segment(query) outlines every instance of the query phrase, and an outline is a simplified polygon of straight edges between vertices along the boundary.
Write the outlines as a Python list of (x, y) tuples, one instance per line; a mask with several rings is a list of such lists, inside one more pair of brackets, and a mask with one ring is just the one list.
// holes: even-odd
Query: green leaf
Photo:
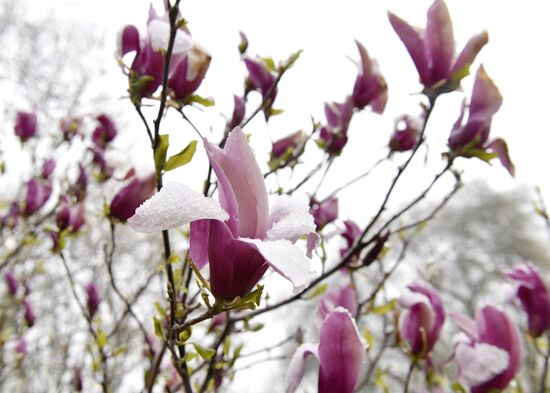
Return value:
[(213, 98), (211, 97), (204, 97), (197, 95), (193, 95), (189, 97), (185, 99), (185, 102), (190, 104), (192, 103), (196, 103), (206, 107), (214, 106), (215, 102)]
[(374, 337), (368, 328), (365, 328), (363, 331), (363, 336), (365, 339), (368, 345), (367, 350), (368, 351), (372, 348), (375, 340)]
[(312, 292), (305, 296), (304, 295), (304, 299), (309, 300), (321, 295), (325, 293), (328, 287), (328, 283), (324, 283), (322, 284), (317, 286)]
[(192, 343), (191, 343), (197, 352), (203, 359), (208, 360), (212, 358), (216, 353), (216, 351), (210, 348), (206, 348), (195, 342), (194, 342)]
[(274, 116), (282, 114), (285, 111), (281, 109), (277, 109), (271, 108), (269, 110), (269, 114), (270, 116)]
[(472, 147), (465, 150), (464, 149), (463, 155), (467, 157), (475, 157), (481, 159), (482, 161), (489, 162), (493, 159), (498, 157), (499, 156), (495, 153), (490, 153), (485, 150), (477, 148)]
[(454, 392), (463, 393), (467, 393), (467, 392), (461, 384), (457, 382), (456, 382), (451, 385), (451, 386)]
[(154, 305), (157, 311), (162, 318), (166, 317), (166, 311), (164, 307), (163, 308), (159, 302), (155, 302)]
[(165, 171), (169, 171), (177, 168), (184, 165), (188, 164), (192, 159), (196, 150), (197, 141), (193, 140), (180, 152), (175, 155), (171, 156), (166, 162), (164, 167)]
[(165, 336), (161, 321), (156, 317), (153, 318), (154, 322), (154, 330), (155, 334), (157, 337), (165, 339)]
[(274, 72), (276, 68), (273, 59), (270, 57), (266, 57), (261, 59), (265, 65), (267, 69), (271, 72)]
[(369, 311), (374, 314), (385, 314), (393, 310), (395, 307), (397, 303), (397, 299), (393, 299), (387, 303), (377, 307), (371, 307)]
[(156, 169), (158, 174), (164, 169), (166, 161), (167, 152), (169, 145), (169, 134), (164, 134), (159, 136), (158, 143), (154, 153), (155, 163)]
[(96, 337), (96, 343), (99, 348), (102, 349), (107, 345), (107, 337), (104, 331), (100, 329), (98, 329)]
[(192, 329), (191, 327), (187, 327), (187, 328), (180, 332), (178, 336), (179, 343), (182, 344), (184, 343), (191, 337), (192, 333)]
[(284, 64), (283, 67), (286, 70), (292, 67), (298, 59), (303, 51), (304, 50), (298, 50), (298, 51), (290, 55), (289, 57)]
[(243, 297), (233, 304), (231, 305), (231, 309), (236, 310), (241, 310), (248, 309), (252, 310), (256, 309), (256, 307), (260, 305), (260, 302), (263, 291), (263, 285), (257, 285), (256, 289)]
[(127, 349), (127, 346), (123, 344), (117, 348), (111, 353), (111, 357), (115, 357), (123, 354), (126, 353)]

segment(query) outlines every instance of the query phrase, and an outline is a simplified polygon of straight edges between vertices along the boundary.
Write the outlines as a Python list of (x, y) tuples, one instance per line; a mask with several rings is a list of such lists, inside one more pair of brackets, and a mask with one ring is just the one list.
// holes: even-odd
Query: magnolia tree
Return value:
[[(128, 84), (127, 104), (143, 124), (143, 132), (135, 137), (147, 139), (151, 149), (140, 156), (150, 162), (151, 172), (140, 174), (126, 164), (133, 158), (113, 160), (110, 150), (119, 131), (116, 118), (103, 112), (59, 119), (59, 131), (48, 154), (35, 154), (44, 137), (39, 117), (32, 111), (19, 110), (13, 118), (13, 132), (31, 161), (31, 175), (20, 184), (14, 198), (5, 201), (1, 222), (3, 291), (0, 319), (0, 386), (8, 390), (209, 392), (231, 391), (235, 377), (248, 368), (258, 368), (257, 381), (239, 390), (256, 391), (347, 393), (358, 391), (475, 392), (546, 391), (549, 353), (550, 301), (544, 279), (534, 263), (522, 261), (501, 276), (516, 288), (507, 301), (478, 305), (474, 316), (447, 309), (437, 290), (428, 282), (412, 276), (407, 281), (393, 279), (418, 231), (430, 221), (460, 189), (461, 173), (457, 166), (462, 159), (498, 160), (513, 177), (515, 171), (503, 139), (490, 137), (491, 121), (503, 102), (499, 90), (482, 66), (471, 66), (489, 38), (485, 32), (471, 38), (457, 54), (450, 15), (443, 0), (435, 0), (428, 10), (426, 28), (415, 27), (391, 12), (388, 20), (417, 69), (422, 90), (415, 96), (419, 111), (399, 116), (385, 152), (370, 169), (357, 165), (346, 184), (334, 186), (328, 181), (331, 165), (345, 152), (352, 120), (368, 110), (383, 117), (389, 91), (382, 72), (361, 43), (357, 42), (357, 75), (347, 97), (325, 104), (325, 118), (313, 121), (310, 130), (295, 132), (273, 143), (267, 171), (263, 172), (248, 142), (267, 137), (251, 128), (251, 120), (262, 116), (266, 123), (283, 111), (276, 109), (279, 82), (299, 59), (300, 51), (279, 62), (249, 53), (247, 37), (242, 33), (238, 48), (246, 75), (243, 91), (234, 96), (234, 109), (223, 128), (210, 137), (187, 116), (190, 109), (203, 108), (203, 116), (210, 116), (214, 100), (196, 94), (207, 75), (212, 55), (192, 37), (177, 1), (167, 2), (161, 16), (151, 7), (145, 32), (128, 25), (120, 33), (118, 60)], [(339, 192), (359, 181), (367, 182), (383, 162), (396, 168), (384, 186), (384, 196), (367, 221), (340, 218), (338, 211)], [(440, 96), (451, 92), (465, 96), (440, 157), (438, 170), (423, 165), (415, 158), (422, 154), (430, 137), (426, 130)], [(174, 113), (193, 130), (185, 147), (173, 155), (166, 115)], [(421, 170), (432, 180), (407, 192), (396, 209), (389, 206), (398, 185)], [(183, 178), (176, 182), (163, 181), (166, 173), (186, 165), (205, 177), (202, 189), (194, 188)], [(431, 211), (413, 220), (409, 214), (442, 182), (448, 189)], [(273, 386), (261, 387), (263, 362), (279, 360), (285, 376)], [(530, 376), (520, 370), (525, 352), (533, 353)], [(514, 297), (527, 316), (517, 319), (509, 314)], [(266, 332), (273, 326), (289, 334), (284, 340), (274, 339)], [(268, 315), (299, 315), (300, 326)], [(461, 79), (473, 78), (473, 91), (461, 92)], [(193, 156), (202, 149), (208, 158), (204, 169)], [(332, 190), (324, 197), (318, 196), (321, 183)], [(296, 175), (286, 183), (278, 181), (283, 173)], [(445, 331), (455, 338), (438, 342)], [(321, 152), (316, 162), (310, 152)], [(302, 382), (305, 373), (315, 376)]]

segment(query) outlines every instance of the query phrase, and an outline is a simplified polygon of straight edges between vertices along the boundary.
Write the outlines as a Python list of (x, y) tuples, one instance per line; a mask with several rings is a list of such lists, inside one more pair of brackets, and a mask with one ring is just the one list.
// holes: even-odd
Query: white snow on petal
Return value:
[(264, 241), (257, 239), (247, 239), (243, 238), (242, 240), (254, 244), (272, 268), (278, 273), (289, 280), (294, 285), (294, 292), (299, 292), (307, 286), (316, 275), (311, 262), (298, 247), (287, 240)]
[(469, 386), (476, 386), (485, 383), (504, 371), (507, 367), (509, 363), (509, 354), (505, 351), (495, 346), (484, 343), (477, 343), (472, 346), (465, 344), (458, 344), (455, 352), (460, 371), (458, 377), (460, 381)]
[(176, 183), (167, 182), (158, 193), (142, 204), (128, 221), (131, 227), (138, 232), (151, 233), (171, 228), (175, 228), (200, 219), (213, 219), (224, 221), (228, 219), (228, 214), (224, 211), (216, 200), (208, 198), (184, 185)]
[(298, 347), (289, 364), (285, 377), (285, 393), (294, 393), (297, 389), (303, 377), (305, 365), (305, 361), (307, 357), (312, 355), (319, 359), (318, 350), (318, 345), (309, 343), (305, 343)]
[(427, 296), (421, 293), (412, 291), (408, 289), (404, 289), (402, 295), (398, 298), (398, 302), (401, 307), (406, 308), (410, 308), (418, 303), (423, 303), (432, 308), (433, 308)]
[(293, 242), (303, 235), (308, 233), (315, 232), (315, 227), (314, 220), (309, 211), (309, 206), (305, 202), (287, 195), (282, 195), (275, 200), (270, 211), (270, 221), (272, 224), (271, 228), (267, 232), (267, 240), (276, 240), (285, 239)]
[[(170, 25), (168, 21), (158, 19), (154, 19), (148, 25), (148, 32), (151, 42), (152, 47), (155, 51), (166, 50), (168, 46), (170, 33)], [(177, 30), (173, 48), (173, 54), (179, 54), (188, 51), (193, 45), (192, 38), (187, 34), (181, 30)]]

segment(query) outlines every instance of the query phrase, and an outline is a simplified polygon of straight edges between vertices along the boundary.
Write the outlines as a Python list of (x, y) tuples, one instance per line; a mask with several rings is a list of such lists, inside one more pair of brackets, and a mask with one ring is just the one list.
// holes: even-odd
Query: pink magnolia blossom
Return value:
[(101, 302), (101, 295), (98, 287), (96, 283), (91, 280), (85, 287), (87, 298), (87, 302), (86, 304), (89, 315), (91, 319), (97, 311)]
[(455, 123), (448, 141), (448, 145), (454, 155), (466, 157), (478, 157), (485, 160), (490, 160), (484, 157), (487, 152), (494, 154), (498, 157), (501, 163), (513, 177), (516, 170), (509, 156), (506, 143), (503, 139), (499, 138), (489, 141), (489, 135), (493, 116), (499, 109), (502, 103), (502, 97), (498, 89), (492, 80), (488, 76), (481, 65), (476, 74), (470, 104), (468, 110), (468, 119), (464, 122), (464, 117), (466, 105), (463, 103), (461, 114)]
[(4, 275), (9, 294), (14, 297), (16, 296), (19, 285), (18, 281), (15, 276), (12, 272), (7, 271)]
[(539, 337), (550, 328), (550, 298), (546, 287), (540, 273), (534, 264), (528, 262), (504, 273), (517, 283), (516, 295), (520, 301), (522, 306), (528, 317), (528, 329), (530, 334), (534, 337)]
[(23, 211), (24, 216), (27, 217), (31, 216), (44, 206), (49, 199), (52, 191), (52, 186), (50, 180), (33, 178), (27, 183), (27, 191)]
[(226, 128), (230, 130), (234, 128), (239, 126), (242, 122), (244, 118), (246, 110), (245, 106), (245, 102), (243, 98), (236, 95), (234, 95), (234, 107), (231, 118), (227, 124)]
[(419, 74), (421, 83), (427, 88), (438, 89), (442, 92), (455, 90), (459, 85), (460, 79), (468, 73), (470, 66), (481, 49), (488, 41), (488, 36), (486, 32), (473, 36), (467, 43), (459, 55), (455, 59), (455, 46), (452, 22), (445, 2), (441, 0), (435, 0), (429, 9), (427, 15), (427, 26), (425, 30), (414, 27), (390, 12), (389, 17), (390, 23), (410, 54)]
[(361, 64), (359, 68), (359, 74), (356, 79), (352, 96), (353, 103), (356, 108), (362, 109), (369, 105), (374, 112), (380, 114), (384, 111), (388, 97), (386, 81), (378, 69), (377, 62), (369, 57), (368, 52), (362, 44), (356, 41), (361, 59)]
[(303, 377), (306, 358), (312, 355), (318, 359), (320, 364), (318, 382), (318, 393), (354, 393), (365, 358), (365, 345), (359, 333), (354, 320), (349, 311), (342, 307), (338, 307), (326, 316), (321, 327), (319, 344), (306, 343), (298, 347), (291, 361), (287, 372), (285, 393), (295, 393)]
[(348, 139), (347, 135), (349, 126), (353, 113), (353, 100), (351, 97), (347, 97), (342, 104), (334, 102), (325, 104), (325, 114), (327, 122), (320, 130), (320, 139), (318, 142), (326, 152), (332, 155), (339, 155), (344, 147), (347, 143)]
[(26, 321), (28, 327), (32, 327), (34, 325), (36, 318), (36, 314), (35, 316), (34, 310), (30, 302), (26, 299), (23, 300), (24, 315), (25, 323)]
[(328, 224), (334, 222), (338, 217), (338, 199), (335, 197), (331, 197), (320, 201), (312, 198), (310, 201), (310, 212), (314, 219), (317, 229), (320, 230)]
[(477, 311), (475, 321), (461, 314), (455, 313), (451, 315), (455, 323), (464, 333), (455, 346), (455, 356), (458, 367), (458, 376), (459, 380), (470, 387), (472, 393), (486, 393), (503, 390), (514, 377), (520, 367), (523, 349), (520, 333), (514, 322), (503, 312), (491, 306), (485, 306)]
[(217, 299), (230, 300), (248, 293), (270, 267), (293, 283), (296, 289), (304, 288), (314, 276), (310, 261), (294, 243), (300, 237), (305, 234), (315, 238), (313, 221), (306, 204), (286, 196), (280, 197), (273, 205), (270, 212), (267, 192), (262, 173), (249, 146), (245, 135), (240, 128), (235, 128), (229, 135), (224, 149), (203, 140), (209, 160), (218, 179), (219, 191), (219, 202), (177, 183), (166, 183), (158, 193), (142, 205), (128, 221), (135, 230), (148, 233), (178, 227), (191, 222), (190, 257), (200, 270), (209, 263), (211, 291)]
[(92, 134), (92, 141), (96, 146), (102, 150), (106, 148), (108, 143), (112, 141), (117, 135), (117, 129), (112, 119), (108, 115), (102, 114), (96, 118), (99, 123), (95, 129)]
[(153, 173), (146, 177), (142, 178), (135, 178), (127, 185), (120, 190), (115, 196), (111, 202), (110, 209), (110, 216), (122, 221), (125, 221), (132, 216), (133, 216), (137, 208), (146, 200), (152, 196), (156, 188), (156, 175)]
[(293, 152), (303, 144), (305, 140), (305, 136), (302, 130), (300, 130), (285, 137), (273, 142), (272, 146), (271, 159), (274, 160), (278, 160), (287, 158), (292, 155)]
[(350, 284), (343, 287), (334, 289), (326, 294), (321, 298), (317, 312), (323, 321), (330, 313), (339, 307), (343, 307), (353, 315), (357, 314), (358, 305), (355, 290), (351, 284)]
[(85, 221), (84, 210), (84, 203), (79, 203), (71, 205), (66, 197), (63, 197), (61, 201), (60, 206), (57, 212), (56, 219), (57, 226), (60, 230), (64, 230), (69, 229), (71, 233), (76, 233), (83, 226)]
[(399, 299), (399, 304), (404, 310), (401, 315), (400, 322), (399, 331), (401, 338), (407, 341), (408, 345), (408, 350), (411, 355), (421, 358), (429, 357), (433, 347), (437, 340), (445, 320), (445, 313), (440, 296), (437, 292), (429, 283), (423, 282), (415, 282), (407, 286), (409, 293), (402, 295)]
[(420, 132), (422, 125), (418, 118), (408, 115), (403, 115), (396, 122), (395, 129), (389, 143), (390, 150), (393, 152), (403, 152), (411, 150), (418, 144), (419, 140)]
[(184, 54), (182, 59), (173, 67), (173, 70), (170, 74), (168, 83), (176, 98), (183, 100), (197, 90), (205, 77), (209, 67), (211, 59), (211, 55), (198, 44), (194, 44), (192, 48)]
[(14, 130), (16, 135), (24, 142), (31, 138), (35, 136), (37, 132), (37, 115), (33, 112), (29, 112), (19, 111), (16, 115)]

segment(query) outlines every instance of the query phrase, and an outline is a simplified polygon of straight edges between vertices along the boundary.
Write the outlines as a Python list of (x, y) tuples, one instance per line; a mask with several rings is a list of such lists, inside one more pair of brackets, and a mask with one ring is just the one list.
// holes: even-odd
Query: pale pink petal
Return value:
[[(223, 150), (205, 142), (210, 161), (215, 171), (219, 181), (226, 181), (234, 194), (238, 210), (238, 235), (242, 237), (257, 238), (264, 238), (267, 229), (269, 212), (268, 198), (263, 176), (247, 140), (246, 136), (240, 128), (236, 127), (229, 135), (227, 142)], [(226, 193), (227, 185), (220, 185)]]
[(358, 331), (355, 321), (347, 309), (342, 307), (338, 307), (326, 317), (321, 328), (319, 350), (319, 358), (321, 365), (319, 373), (318, 393), (331, 393), (335, 392), (344, 393), (353, 393), (363, 366), (365, 358), (365, 345)]
[(476, 343), (474, 347), (466, 344), (458, 344), (455, 351), (456, 358), (459, 368), (458, 378), (468, 386), (478, 386), (490, 380), (505, 370), (509, 363), (509, 354), (505, 351), (495, 346), (484, 343)]
[(302, 291), (311, 281), (315, 275), (311, 262), (296, 245), (287, 240), (264, 241), (257, 239), (240, 239), (243, 241), (253, 244), (263, 256), (268, 264), (278, 273), (287, 279), (293, 284), (295, 292)]
[(469, 111), (469, 123), (473, 120), (477, 120), (485, 122), (490, 120), (493, 115), (497, 112), (502, 104), (503, 98), (494, 82), (489, 77), (485, 71), (483, 66), (480, 66), (476, 74)]
[(271, 228), (267, 232), (267, 240), (276, 240), (285, 239), (294, 242), (303, 235), (315, 232), (315, 226), (313, 217), (309, 212), (309, 206), (304, 202), (286, 195), (282, 195), (276, 199), (272, 206), (270, 216)]
[(454, 73), (462, 70), (464, 67), (469, 66), (474, 62), (475, 58), (479, 52), (488, 42), (488, 35), (485, 31), (472, 37), (467, 43), (464, 48), (460, 53), (453, 67), (452, 72)]
[(475, 321), (463, 314), (454, 312), (449, 314), (455, 324), (461, 330), (465, 333), (472, 339), (477, 340), (479, 335)]
[(299, 346), (291, 359), (289, 366), (287, 370), (285, 379), (286, 381), (285, 386), (286, 384), (285, 393), (294, 393), (297, 389), (303, 377), (304, 371), (305, 361), (308, 357), (312, 355), (319, 358), (317, 345), (308, 343)]
[(162, 189), (138, 208), (133, 216), (128, 221), (131, 227), (138, 232), (151, 233), (167, 229), (175, 228), (200, 219), (213, 219), (223, 221), (228, 219), (228, 215), (213, 198), (208, 198), (184, 185), (169, 182), (164, 185)]

